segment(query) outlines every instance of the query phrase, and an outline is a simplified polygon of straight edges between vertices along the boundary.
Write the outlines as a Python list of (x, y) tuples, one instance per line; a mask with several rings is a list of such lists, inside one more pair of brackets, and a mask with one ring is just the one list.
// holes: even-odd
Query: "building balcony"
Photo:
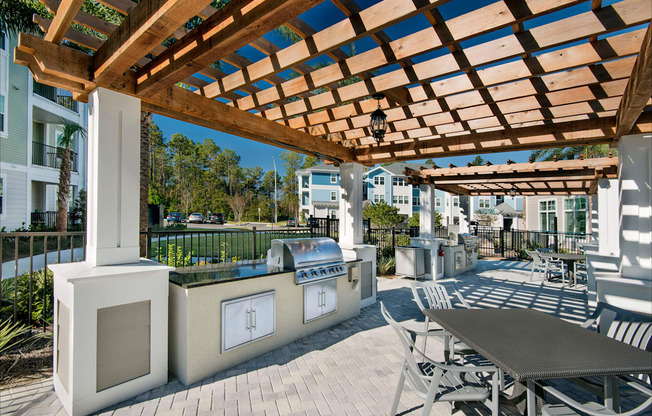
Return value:
[(78, 102), (73, 99), (72, 95), (73, 94), (66, 90), (45, 85), (34, 81), (33, 84), (33, 92), (38, 95), (63, 107), (74, 112), (78, 113)]
[[(35, 165), (59, 169), (61, 163), (61, 159), (60, 155), (64, 152), (63, 148), (51, 146), (42, 143), (34, 142), (32, 144), (32, 164)], [(78, 172), (78, 154), (71, 150), (71, 172)]]

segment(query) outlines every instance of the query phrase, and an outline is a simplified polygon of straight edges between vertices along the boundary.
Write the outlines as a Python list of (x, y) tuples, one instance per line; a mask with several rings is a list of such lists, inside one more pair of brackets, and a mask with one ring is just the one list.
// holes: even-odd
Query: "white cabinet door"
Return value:
[(315, 284), (305, 285), (304, 288), (304, 322), (307, 322), (320, 316), (321, 315), (322, 291), (322, 286), (319, 282)]
[(250, 318), (250, 314), (249, 310), (251, 305), (251, 299), (245, 299), (237, 301), (229, 302), (223, 304), (222, 313), (222, 348), (223, 352), (251, 340)]
[(275, 333), (275, 297), (274, 293), (269, 293), (259, 297), (252, 298), (251, 303), (251, 316), (252, 338), (254, 340)]
[(322, 309), (321, 314), (324, 315), (333, 312), (337, 310), (337, 280), (330, 280), (322, 284)]

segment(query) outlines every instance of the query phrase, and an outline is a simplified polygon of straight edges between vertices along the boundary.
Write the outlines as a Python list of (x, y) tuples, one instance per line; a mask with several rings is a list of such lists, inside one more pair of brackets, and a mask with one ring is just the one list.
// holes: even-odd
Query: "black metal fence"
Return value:
[(42, 326), (44, 331), (52, 323), (53, 307), (53, 288), (52, 275), (47, 265), (54, 263), (64, 263), (85, 260), (86, 232), (11, 232), (9, 233), (0, 233), (0, 258), (3, 264), (0, 270), (1, 293), (0, 300), (0, 322), (10, 319), (15, 322), (30, 326)]
[[(55, 228), (57, 221), (57, 211), (46, 211), (44, 212), (34, 212), (30, 213), (30, 225), (34, 227), (43, 226), (41, 227)], [(85, 228), (82, 217), (73, 212), (68, 212), (67, 216), (68, 218), (68, 228), (75, 226), (79, 226)]]
[(78, 113), (78, 102), (73, 99), (71, 92), (58, 88), (42, 84), (35, 81), (33, 83), (33, 92), (38, 95), (49, 100), (70, 110)]
[(571, 253), (580, 253), (582, 244), (589, 243), (592, 235), (584, 233), (568, 233), (552, 232), (530, 231), (515, 231), (496, 229), (481, 228), (474, 232), (478, 237), (479, 255), (486, 257), (528, 258), (524, 250), (532, 250), (536, 248), (553, 248), (556, 252)]

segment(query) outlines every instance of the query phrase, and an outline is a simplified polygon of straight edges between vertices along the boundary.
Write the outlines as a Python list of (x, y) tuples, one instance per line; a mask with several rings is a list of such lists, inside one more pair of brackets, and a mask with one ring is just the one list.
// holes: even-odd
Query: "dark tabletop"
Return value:
[(594, 375), (599, 376), (629, 374), (652, 373), (652, 353), (639, 349), (547, 314), (531, 309), (452, 309), (440, 310), (428, 309), (423, 311), (428, 317), (519, 381), (565, 378)]
[(540, 252), (539, 254), (544, 257), (550, 257), (567, 261), (575, 261), (584, 260), (586, 259), (586, 255), (582, 254), (568, 253), (550, 253)]

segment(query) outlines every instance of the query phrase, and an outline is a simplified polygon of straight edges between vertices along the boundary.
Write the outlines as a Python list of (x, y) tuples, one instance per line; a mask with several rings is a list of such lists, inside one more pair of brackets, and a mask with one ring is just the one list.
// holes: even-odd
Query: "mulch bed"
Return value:
[(53, 348), (51, 339), (41, 339), (28, 346), (23, 346), (19, 348), (0, 355), (0, 390), (4, 390), (24, 385), (30, 384), (36, 381), (46, 379), (52, 376), (53, 364)]

